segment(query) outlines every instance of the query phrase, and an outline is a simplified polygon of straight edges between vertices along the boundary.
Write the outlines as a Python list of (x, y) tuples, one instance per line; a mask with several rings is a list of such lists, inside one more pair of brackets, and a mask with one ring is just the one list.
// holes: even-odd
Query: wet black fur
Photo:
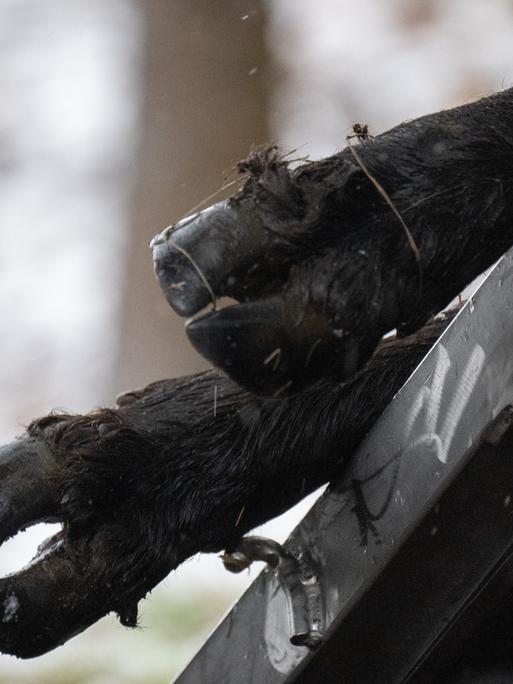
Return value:
[[(322, 376), (346, 377), (366, 361), (384, 333), (396, 327), (401, 334), (411, 334), (446, 305), (473, 279), (500, 257), (513, 243), (513, 88), (471, 104), (410, 121), (331, 157), (292, 168), (274, 148), (251, 156), (240, 168), (249, 175), (241, 191), (229, 201), (249, 235), (262, 229), (273, 238), (254, 257), (254, 268), (247, 268), (249, 255), (234, 256), (232, 286), (220, 283), (217, 290), (246, 304), (208, 315), (188, 327), (190, 338), (199, 351), (244, 386), (257, 393), (273, 394), (281, 384), (295, 391)], [(383, 187), (410, 231), (416, 246), (411, 245), (403, 225), (370, 180), (369, 174)], [(281, 347), (281, 365), (275, 370), (261, 363), (276, 347)], [(182, 228), (177, 239), (194, 230), (194, 219), (189, 227)], [(239, 343), (231, 351), (228, 339)]]
[[(282, 250), (295, 260), (307, 257), (305, 270), (312, 266), (311, 278), (328, 280), (326, 306), (333, 316), (349, 302), (356, 320), (359, 313), (357, 303), (366, 309), (390, 295), (381, 318), (390, 318), (391, 329), (398, 322), (408, 329), (417, 328), (446, 305), (476, 276), (506, 251), (513, 242), (513, 88), (474, 103), (429, 115), (402, 124), (355, 147), (365, 168), (385, 189), (410, 230), (420, 253), (421, 282), (415, 254), (399, 221), (367, 176), (349, 147), (329, 158), (307, 163), (291, 171), (287, 162), (271, 151), (251, 157), (241, 168), (251, 174), (243, 189), (232, 201), (236, 204), (257, 198), (253, 206), (267, 228), (283, 239)], [(354, 278), (360, 269), (365, 271), (367, 279)], [(319, 282), (309, 282), (310, 291), (320, 287)]]
[(283, 400), (260, 399), (249, 394), (215, 371), (155, 383), (141, 391), (122, 396), (117, 409), (102, 409), (84, 416), (52, 415), (31, 423), (29, 435), (48, 444), (60, 466), (53, 486), (59, 490), (68, 553), (87, 578), (83, 587), (110, 586), (106, 599), (110, 609), (116, 609), (127, 624), (134, 624), (137, 601), (172, 569), (196, 552), (229, 549), (249, 530), (284, 511), (320, 485), (336, 476), (395, 392), (400, 387), (446, 325), (446, 320), (437, 320), (412, 339), (385, 341), (366, 368), (345, 384), (323, 380), (300, 395)]
[[(158, 383), (123, 397), (115, 409), (103, 409), (84, 416), (55, 415), (33, 422), (28, 431), (33, 444), (46, 444), (58, 464), (48, 485), (58, 492), (68, 566), (81, 569), (80, 602), (95, 604), (100, 614), (116, 609), (126, 624), (135, 624), (138, 600), (172, 569), (196, 552), (229, 549), (248, 531), (290, 507), (309, 492), (337, 475), (371, 426), (447, 324), (438, 320), (409, 338), (385, 342), (367, 364), (345, 383), (336, 379), (337, 353), (318, 365), (317, 381), (299, 394), (281, 400), (256, 398), (216, 371)], [(357, 147), (367, 170), (383, 185), (411, 230), (420, 253), (420, 269), (404, 230), (348, 149), (323, 161), (309, 163), (294, 170), (274, 156), (255, 157), (248, 162), (249, 179), (239, 195), (231, 200), (234, 207), (248, 202), (268, 231), (277, 236), (275, 257), (267, 262), (264, 282), (249, 275), (243, 289), (250, 300), (280, 285), (285, 298), (291, 290), (299, 294), (290, 301), (307, 302), (326, 316), (333, 331), (341, 325), (354, 333), (359, 342), (361, 366), (384, 331), (399, 325), (404, 333), (416, 329), (513, 244), (513, 91), (506, 91), (471, 106), (444, 112), (402, 125)], [(70, 635), (67, 623), (54, 627), (62, 641)], [(70, 630), (78, 631), (98, 618), (98, 614)]]

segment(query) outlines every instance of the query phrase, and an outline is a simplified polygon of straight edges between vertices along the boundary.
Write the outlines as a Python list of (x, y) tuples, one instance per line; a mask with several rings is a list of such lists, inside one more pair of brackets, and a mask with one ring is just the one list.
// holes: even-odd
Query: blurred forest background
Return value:
[[(0, 442), (12, 438), (33, 418), (58, 407), (78, 412), (112, 402), (118, 393), (162, 377), (189, 373), (206, 366), (186, 342), (182, 323), (166, 305), (154, 280), (148, 242), (152, 236), (234, 178), (234, 164), (256, 144), (275, 141), (298, 156), (315, 158), (340, 150), (354, 122), (367, 123), (373, 135), (405, 119), (471, 100), (513, 84), (513, 0), (219, 0), (2, 0), (0, 7), (0, 317)], [(142, 606), (142, 628), (128, 632), (110, 617), (51, 654), (27, 663), (0, 656), (0, 684), (99, 684), (166, 683), (176, 675), (251, 577), (229, 577), (216, 558), (193, 559), (166, 580)], [(48, 526), (38, 526), (7, 543), (0, 551), (0, 572), (8, 573), (30, 559), (37, 543), (50, 532)], [(272, 524), (264, 532), (283, 540), (308, 503)]]

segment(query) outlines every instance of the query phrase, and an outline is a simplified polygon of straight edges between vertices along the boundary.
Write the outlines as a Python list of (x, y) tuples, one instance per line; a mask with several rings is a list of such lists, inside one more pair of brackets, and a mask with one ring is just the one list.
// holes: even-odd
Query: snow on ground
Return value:
[[(81, 411), (110, 399), (116, 391), (110, 380), (117, 336), (116, 326), (121, 278), (116, 252), (124, 246), (137, 114), (137, 81), (141, 28), (132, 3), (122, 0), (5, 0), (0, 7), (1, 108), (0, 113), (0, 301), (0, 440), (10, 439), (31, 418), (59, 406)], [(272, 116), (275, 138), (301, 155), (322, 156), (341, 148), (353, 122), (368, 123), (373, 134), (406, 119), (465, 101), (513, 84), (513, 16), (511, 0), (389, 0), (268, 0), (271, 13), (269, 44), (281, 67), (275, 90)], [(254, 575), (228, 576), (217, 559), (207, 556), (191, 560), (165, 582), (163, 591), (191, 595), (194, 588), (244, 587)], [(42, 533), (40, 529), (6, 545), (0, 552), (0, 571), (6, 572), (19, 566)], [(39, 666), (0, 658), (0, 681), (18, 681)], [(294, 512), (258, 531), (282, 539), (309, 506), (304, 503)], [(81, 637), (54, 656), (59, 663), (88, 647)], [(117, 648), (125, 632), (115, 631)]]

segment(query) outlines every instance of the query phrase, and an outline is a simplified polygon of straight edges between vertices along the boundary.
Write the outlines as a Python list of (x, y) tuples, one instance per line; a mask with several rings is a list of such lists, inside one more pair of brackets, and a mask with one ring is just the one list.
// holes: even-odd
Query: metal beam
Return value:
[(432, 673), (454, 657), (455, 650), (483, 614), (484, 607), (503, 595), (513, 576), (513, 440), (507, 432), (513, 400), (513, 249), (499, 262), (391, 402), (353, 458), (351, 467), (316, 503), (285, 544), (286, 549), (306, 554), (317, 575), (322, 595), (324, 644), (317, 650), (292, 645), (290, 639), (306, 622), (304, 597), (275, 570), (265, 568), (176, 681), (180, 684), (199, 684), (221, 680), (224, 684), (339, 681), (346, 683), (428, 681)]

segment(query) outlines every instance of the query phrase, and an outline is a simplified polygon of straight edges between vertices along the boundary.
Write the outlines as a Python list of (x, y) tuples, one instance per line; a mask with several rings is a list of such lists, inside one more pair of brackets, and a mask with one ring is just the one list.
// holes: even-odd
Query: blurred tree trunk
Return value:
[(154, 278), (148, 242), (155, 233), (175, 221), (222, 185), (224, 176), (238, 160), (245, 157), (253, 143), (269, 142), (267, 115), (269, 95), (266, 88), (269, 65), (265, 43), (266, 19), (262, 2), (251, 0), (137, 0), (146, 20), (147, 32), (146, 62), (143, 68), (143, 116), (139, 159), (133, 201), (132, 223), (122, 308), (120, 355), (115, 387), (119, 390), (140, 386), (158, 378), (187, 373), (205, 367), (206, 363), (190, 348), (184, 333), (184, 322), (167, 306)]

